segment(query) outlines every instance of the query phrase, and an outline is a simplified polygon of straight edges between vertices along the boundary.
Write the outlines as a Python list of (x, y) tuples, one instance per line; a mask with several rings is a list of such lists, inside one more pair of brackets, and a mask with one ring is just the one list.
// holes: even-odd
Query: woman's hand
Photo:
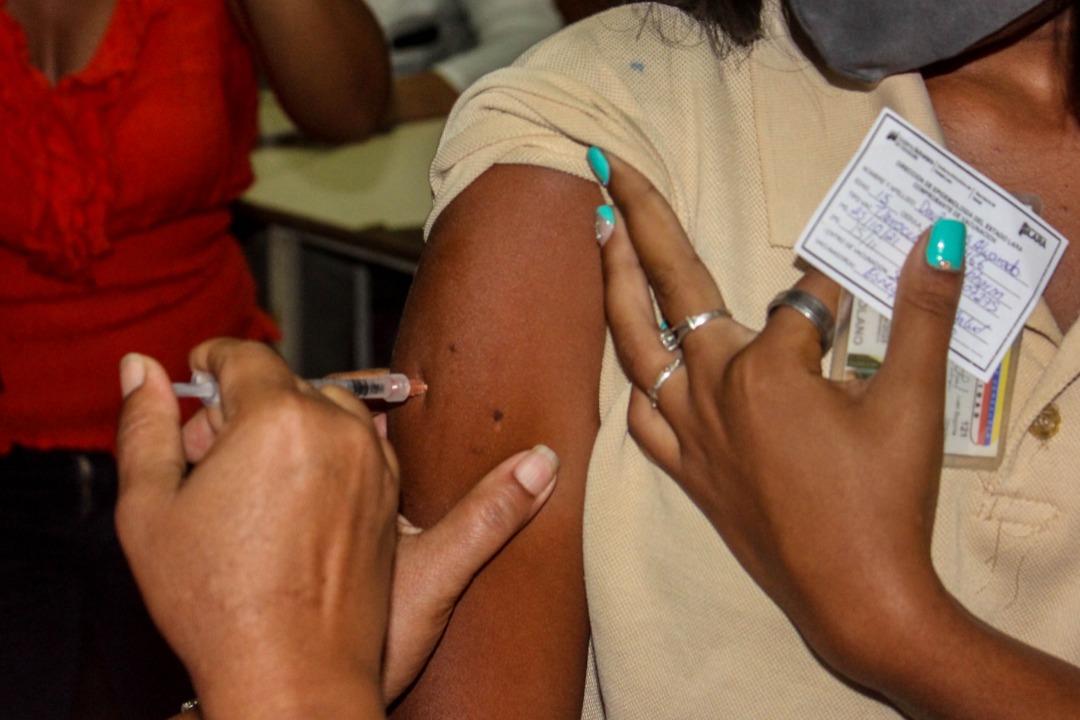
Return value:
[[(219, 378), (223, 404), (200, 412), (181, 430), (176, 401), (160, 366), (148, 358), (128, 357), (121, 367), (127, 397), (118, 436), (122, 484), (117, 529), (154, 618), (191, 672), (204, 707), (216, 714), (302, 708), (328, 718), (341, 711), (381, 716), (384, 687), (387, 699), (411, 682), (440, 638), (455, 601), (481, 566), (534, 515), (553, 489), (557, 460), (545, 447), (517, 455), (496, 468), (441, 523), (422, 533), (398, 517), (396, 534), (397, 462), (363, 404), (337, 387), (317, 392), (292, 376), (282, 361), (263, 345), (214, 340), (194, 350), (191, 364)], [(385, 673), (380, 678), (392, 552), (396, 552)]]
[[(752, 577), (776, 601), (823, 659), (854, 679), (876, 685), (902, 635), (908, 641), (926, 612), (952, 606), (931, 565), (930, 545), (943, 449), (943, 415), (947, 350), (962, 285), (962, 273), (941, 269), (939, 240), (946, 237), (963, 258), (963, 226), (939, 227), (932, 246), (925, 234), (911, 252), (900, 279), (888, 355), (880, 372), (870, 380), (839, 383), (821, 377), (821, 336), (814, 325), (797, 312), (781, 305), (758, 336), (729, 317), (716, 318), (689, 333), (680, 346), (683, 363), (659, 389), (656, 409), (645, 393), (679, 354), (662, 347), (649, 293), (650, 285), (664, 317), (673, 322), (724, 306), (722, 296), (661, 195), (636, 171), (612, 157), (611, 194), (622, 213), (603, 249), (607, 313), (621, 361), (634, 386), (628, 417), (630, 431), (646, 453), (686, 490)], [(830, 280), (811, 270), (796, 286), (823, 301), (835, 313), (840, 291)]]
[[(216, 340), (193, 351), (192, 366), (213, 373), (221, 385), (222, 407), (198, 415), (185, 434), (199, 440), (198, 446), (185, 448), (177, 401), (161, 366), (146, 357), (128, 356), (120, 367), (126, 395), (117, 441), (121, 484), (117, 513), (118, 533), (152, 616), (189, 670), (207, 717), (300, 716), (339, 717), (350, 709), (361, 717), (381, 716), (380, 669), (394, 546), (397, 491), (396, 460), (388, 444), (377, 436), (370, 416), (357, 400), (348, 410), (297, 381), (272, 350), (256, 343)], [(198, 428), (216, 427), (212, 443)], [(188, 473), (188, 460), (199, 463)]]

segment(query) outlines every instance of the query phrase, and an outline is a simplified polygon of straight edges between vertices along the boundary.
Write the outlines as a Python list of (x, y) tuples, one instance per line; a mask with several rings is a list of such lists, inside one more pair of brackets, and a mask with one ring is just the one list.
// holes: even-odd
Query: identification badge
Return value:
[[(1017, 339), (989, 380), (985, 382), (950, 361), (948, 370), (945, 409), (944, 466), (993, 470), (999, 466), (1002, 457), (1020, 340)], [(831, 367), (832, 379), (867, 379), (880, 368), (885, 355), (889, 334), (890, 320), (865, 302), (845, 293)]]

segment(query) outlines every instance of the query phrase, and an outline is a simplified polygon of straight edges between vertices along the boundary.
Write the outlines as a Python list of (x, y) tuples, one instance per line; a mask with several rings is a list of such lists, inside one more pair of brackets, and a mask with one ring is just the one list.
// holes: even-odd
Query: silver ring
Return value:
[(731, 313), (723, 309), (716, 309), (687, 317), (675, 326), (661, 331), (659, 336), (662, 344), (666, 350), (671, 351), (678, 349), (687, 335), (712, 320), (720, 318), (732, 318)]
[(835, 319), (827, 307), (817, 298), (808, 292), (797, 289), (788, 289), (778, 294), (768, 306), (767, 317), (772, 315), (779, 306), (786, 306), (798, 312), (809, 320), (818, 331), (823, 355), (827, 353), (833, 343), (835, 327)]
[(661, 388), (670, 378), (683, 364), (682, 358), (677, 358), (661, 371), (654, 383), (647, 393), (653, 408), (657, 408), (659, 399), (658, 394)]

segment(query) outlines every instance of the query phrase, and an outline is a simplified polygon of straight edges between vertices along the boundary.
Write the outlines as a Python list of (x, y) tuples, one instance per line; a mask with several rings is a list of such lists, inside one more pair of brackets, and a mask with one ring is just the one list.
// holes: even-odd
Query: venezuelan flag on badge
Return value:
[(1001, 364), (991, 379), (982, 389), (982, 406), (978, 425), (973, 439), (978, 445), (989, 446), (999, 441), (1004, 421), (1005, 411), (1005, 400), (1008, 396), (1006, 385), (1010, 376), (1009, 371), (1013, 353), (1009, 352), (1005, 356)]

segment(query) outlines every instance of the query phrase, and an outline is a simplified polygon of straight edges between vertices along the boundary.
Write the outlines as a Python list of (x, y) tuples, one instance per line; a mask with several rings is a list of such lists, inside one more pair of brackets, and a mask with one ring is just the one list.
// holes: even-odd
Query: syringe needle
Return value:
[[(426, 392), (428, 386), (422, 380), (410, 378), (396, 372), (363, 378), (345, 378), (341, 377), (312, 379), (307, 381), (314, 387), (335, 386), (342, 387), (360, 399), (379, 400), (390, 403), (399, 403)], [(200, 398), (206, 406), (220, 404), (219, 388), (216, 379), (208, 373), (196, 372), (189, 383), (172, 383), (173, 389), (177, 397)]]

